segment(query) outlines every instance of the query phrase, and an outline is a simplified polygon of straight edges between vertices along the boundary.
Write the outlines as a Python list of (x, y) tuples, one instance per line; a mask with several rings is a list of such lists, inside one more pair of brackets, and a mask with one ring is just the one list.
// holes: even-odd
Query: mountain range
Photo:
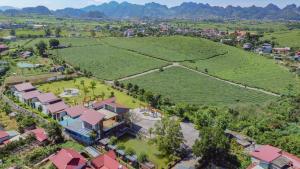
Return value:
[(6, 9), (0, 7), (3, 11), (3, 14), (10, 15), (38, 14), (43, 15), (53, 15), (61, 17), (82, 17), (123, 19), (126, 18), (151, 18), (172, 19), (176, 18), (181, 19), (236, 19), (259, 20), (263, 19), (274, 20), (300, 20), (300, 7), (294, 4), (288, 5), (284, 8), (280, 8), (274, 4), (270, 4), (265, 7), (260, 7), (254, 6), (248, 7), (230, 6), (224, 7), (212, 6), (208, 4), (189, 2), (182, 3), (181, 5), (169, 8), (169, 7), (154, 2), (141, 5), (134, 4), (126, 2), (119, 3), (114, 1), (113, 1), (99, 5), (92, 5), (80, 9), (68, 8), (52, 11), (43, 6), (31, 7), (21, 9), (17, 9), (10, 7)]

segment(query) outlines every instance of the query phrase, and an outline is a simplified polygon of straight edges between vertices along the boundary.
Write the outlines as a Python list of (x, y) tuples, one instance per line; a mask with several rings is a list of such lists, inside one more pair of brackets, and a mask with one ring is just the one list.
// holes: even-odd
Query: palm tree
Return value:
[(95, 81), (91, 81), (90, 83), (90, 87), (92, 90), (94, 98), (95, 96), (94, 90), (96, 87), (96, 82)]
[(105, 95), (105, 93), (103, 91), (100, 96), (103, 102)]
[(154, 131), (154, 129), (152, 127), (148, 129), (148, 131), (151, 139), (152, 134)]
[(85, 84), (84, 80), (81, 80), (80, 83), (83, 87), (83, 89)]

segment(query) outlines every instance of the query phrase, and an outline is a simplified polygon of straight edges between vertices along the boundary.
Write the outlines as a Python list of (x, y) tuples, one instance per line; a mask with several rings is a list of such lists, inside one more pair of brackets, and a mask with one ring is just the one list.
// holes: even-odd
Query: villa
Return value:
[(97, 109), (86, 108), (86, 107), (80, 105), (72, 107), (65, 109), (66, 115), (60, 123), (64, 127), (66, 132), (72, 137), (77, 140), (83, 143), (88, 145), (93, 144), (95, 140), (99, 140), (108, 135), (119, 131), (119, 129), (122, 129), (125, 123), (125, 115), (129, 110), (129, 109), (116, 103), (110, 103), (116, 99), (109, 99), (99, 103)]
[(106, 153), (97, 157), (91, 161), (91, 165), (96, 169), (126, 169), (128, 168), (124, 166), (119, 163), (116, 159), (116, 155), (114, 151), (110, 151)]
[(252, 152), (250, 153), (252, 162), (252, 165), (247, 168), (250, 169), (267, 169), (271, 168), (276, 169), (300, 169), (300, 158), (281, 150), (281, 149), (268, 145), (264, 145), (259, 147)]
[(70, 149), (63, 149), (53, 156), (50, 157), (50, 160), (57, 169), (84, 169), (87, 164), (87, 160), (80, 154), (74, 150)]
[(24, 102), (23, 95), (29, 92), (36, 91), (36, 88), (34, 86), (33, 87), (31, 83), (20, 83), (22, 84), (18, 84), (11, 87), (11, 90), (13, 94), (20, 102)]

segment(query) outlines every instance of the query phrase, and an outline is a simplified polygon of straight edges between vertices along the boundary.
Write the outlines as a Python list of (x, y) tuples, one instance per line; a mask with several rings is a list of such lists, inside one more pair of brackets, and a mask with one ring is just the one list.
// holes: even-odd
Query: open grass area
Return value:
[(258, 92), (231, 85), (197, 73), (181, 68), (169, 68), (162, 72), (158, 72), (150, 74), (127, 81), (140, 86), (148, 91), (152, 91), (156, 93), (161, 94), (165, 97), (169, 98), (174, 102), (186, 102), (191, 104), (204, 105), (202, 104), (219, 105), (228, 105), (238, 103), (261, 103), (273, 99), (273, 96), (267, 95), (263, 93)]
[(136, 51), (136, 52), (151, 56), (169, 61), (199, 60), (206, 59), (218, 55), (226, 53), (226, 50), (222, 50), (221, 45), (205, 39), (193, 38), (189, 37), (177, 36), (173, 36), (169, 37), (157, 37), (135, 38), (107, 38), (102, 40), (111, 45), (130, 50)]
[(7, 114), (6, 116), (6, 113), (0, 110), (0, 125), (7, 131), (12, 130), (16, 130), (18, 129), (18, 125), (15, 119), (11, 119)]
[(59, 145), (59, 147), (64, 148), (69, 148), (77, 151), (78, 152), (82, 152), (84, 150), (84, 146), (76, 142), (72, 141), (66, 141), (66, 142)]
[(277, 42), (279, 47), (290, 47), (299, 48), (300, 50), (300, 40), (299, 42), (300, 36), (300, 30), (290, 30), (288, 31), (279, 31), (271, 33), (267, 33), (264, 35), (264, 39), (269, 40), (271, 40)]
[(283, 93), (287, 92), (287, 88), (291, 83), (294, 87), (294, 91), (300, 91), (300, 81), (298, 77), (294, 74), (290, 73), (288, 69), (282, 66), (276, 64), (273, 60), (269, 60), (261, 56), (251, 53), (235, 48), (223, 45), (223, 49), (227, 49), (228, 53), (211, 59), (198, 61), (194, 62), (186, 62), (183, 64), (189, 67), (204, 72), (206, 68), (209, 74), (231, 81), (232, 81), (249, 86), (260, 88), (278, 93)]
[(150, 161), (155, 164), (156, 167), (160, 169), (165, 168), (166, 168), (168, 163), (168, 159), (166, 157), (162, 156), (160, 152), (159, 151), (157, 146), (153, 144), (151, 144), (145, 140), (137, 139), (138, 138), (133, 138), (129, 136), (124, 136), (124, 137), (119, 139), (118, 142), (118, 144), (123, 144), (126, 148), (130, 148), (134, 150), (137, 155), (142, 154), (140, 153), (145, 153), (148, 155), (149, 161)]
[(63, 89), (71, 88), (75, 88), (80, 90), (80, 95), (78, 96), (63, 99), (67, 102), (72, 105), (76, 104), (80, 104), (83, 103), (85, 97), (84, 95), (83, 88), (84, 88), (81, 84), (82, 79), (84, 81), (84, 85), (88, 88), (89, 92), (86, 95), (87, 100), (92, 99), (92, 101), (95, 97), (94, 96), (102, 95), (104, 92), (104, 98), (109, 98), (111, 94), (112, 91), (117, 98), (117, 102), (126, 106), (130, 108), (135, 108), (139, 107), (143, 103), (129, 96), (124, 93), (117, 90), (111, 88), (111, 87), (104, 84), (99, 81), (95, 80), (96, 84), (96, 89), (95, 87), (94, 92), (93, 94), (93, 90), (89, 87), (92, 80), (94, 79), (82, 78), (78, 78), (74, 80), (64, 81), (60, 81), (51, 83), (43, 84), (38, 87), (41, 90), (45, 92), (51, 92), (58, 96), (60, 94), (65, 90)]
[(149, 70), (161, 67), (168, 64), (168, 63), (160, 60), (147, 57), (141, 55), (136, 53), (112, 47), (105, 45), (98, 45), (96, 46), (74, 47), (59, 50), (58, 55), (63, 58), (69, 63), (75, 66), (79, 66), (82, 70), (86, 70), (92, 72), (94, 76), (102, 79), (111, 80), (117, 79), (128, 76), (143, 72)]

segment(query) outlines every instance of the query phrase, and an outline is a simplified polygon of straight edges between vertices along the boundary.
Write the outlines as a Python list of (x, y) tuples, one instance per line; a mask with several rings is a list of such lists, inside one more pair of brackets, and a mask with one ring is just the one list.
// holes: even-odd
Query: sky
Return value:
[[(224, 6), (224, 7), (229, 5), (238, 6), (244, 6), (242, 7), (254, 5), (259, 6), (265, 6), (270, 3), (276, 4), (280, 7), (284, 7), (288, 4), (296, 4), (300, 7), (300, 0), (126, 0), (128, 2), (138, 4), (142, 4), (150, 2), (156, 2), (170, 7), (178, 5), (184, 2), (194, 2), (207, 3), (211, 5), (218, 6)], [(100, 4), (105, 2), (109, 2), (111, 0), (0, 0), (0, 6), (11, 6), (20, 8), (24, 7), (41, 5), (46, 6), (51, 9), (61, 9), (67, 7), (79, 8), (94, 4)], [(116, 0), (117, 2), (121, 2), (126, 1), (124, 0)]]

